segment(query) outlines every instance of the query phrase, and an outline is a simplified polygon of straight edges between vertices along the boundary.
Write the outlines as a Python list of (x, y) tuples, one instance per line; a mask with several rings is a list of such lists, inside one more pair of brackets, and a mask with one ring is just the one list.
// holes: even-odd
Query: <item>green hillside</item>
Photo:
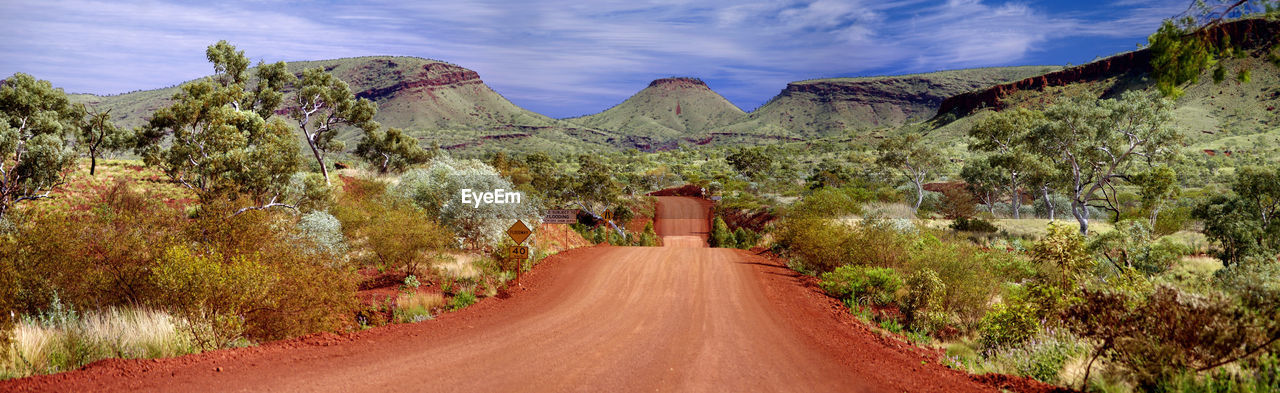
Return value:
[(716, 129), (717, 132), (736, 134), (759, 134), (803, 138), (839, 135), (854, 131), (900, 126), (909, 122), (924, 120), (933, 117), (940, 103), (950, 96), (1000, 83), (1027, 78), (1060, 69), (1055, 66), (1023, 66), (1019, 67), (981, 68), (906, 75), (850, 78), (816, 79), (789, 83), (780, 93), (741, 122)]
[(660, 144), (702, 133), (713, 128), (731, 124), (746, 117), (746, 113), (712, 90), (701, 80), (690, 78), (666, 78), (653, 81), (647, 87), (621, 103), (600, 113), (567, 120), (589, 127), (607, 130), (632, 137), (638, 143), (650, 142)]
[[(380, 108), (375, 120), (386, 126), (404, 129), (427, 144), (433, 143), (463, 149), (483, 146), (485, 141), (499, 139), (527, 139), (530, 146), (555, 146), (558, 150), (587, 151), (613, 148), (606, 141), (621, 140), (599, 130), (584, 131), (579, 127), (520, 108), (489, 88), (474, 71), (449, 63), (413, 57), (389, 57), (379, 56), (288, 63), (289, 70), (300, 75), (303, 69), (321, 67), (348, 83), (357, 96), (375, 101)], [(121, 126), (132, 127), (144, 124), (151, 113), (167, 104), (179, 88), (170, 87), (109, 96), (73, 95), (72, 100), (93, 105), (99, 111), (111, 110), (112, 115)], [(346, 130), (338, 137), (352, 146), (359, 137), (357, 129)], [(286, 96), (286, 108), (292, 97)], [(524, 132), (511, 130), (524, 128)]]
[[(1220, 61), (1225, 69), (1234, 70), (1250, 69), (1250, 80), (1245, 83), (1230, 77), (1219, 83), (1213, 82), (1212, 70), (1206, 70), (1197, 81), (1184, 88), (1185, 94), (1175, 101), (1171, 127), (1183, 136), (1183, 149), (1194, 158), (1224, 161), (1219, 165), (1231, 166), (1232, 161), (1256, 162), (1280, 159), (1280, 68), (1260, 56), (1251, 56), (1243, 58), (1225, 58)], [(1103, 98), (1115, 97), (1128, 90), (1137, 89), (1158, 94), (1147, 71), (1118, 70), (1114, 75), (1096, 80), (1082, 80), (1064, 86), (1052, 87), (1044, 91), (1025, 91), (1007, 98), (1008, 102), (1048, 102), (1066, 90), (1081, 90)], [(939, 119), (903, 128), (907, 132), (922, 132), (941, 147), (956, 155), (965, 154), (966, 132), (977, 120), (989, 114), (991, 110), (982, 110), (954, 120)]]

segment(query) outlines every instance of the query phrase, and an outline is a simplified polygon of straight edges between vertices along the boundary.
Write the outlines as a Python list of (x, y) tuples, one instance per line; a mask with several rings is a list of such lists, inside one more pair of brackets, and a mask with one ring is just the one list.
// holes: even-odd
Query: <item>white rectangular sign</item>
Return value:
[(576, 223), (578, 210), (574, 209), (556, 209), (554, 210), (548, 210), (543, 218), (542, 222), (548, 224), (569, 224)]

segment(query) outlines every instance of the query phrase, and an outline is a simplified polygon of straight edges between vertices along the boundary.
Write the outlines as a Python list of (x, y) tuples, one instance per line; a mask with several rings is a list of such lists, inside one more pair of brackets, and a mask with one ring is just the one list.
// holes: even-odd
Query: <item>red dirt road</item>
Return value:
[(993, 392), (997, 389), (973, 381), (968, 375), (936, 364), (934, 355), (868, 331), (833, 302), (779, 263), (739, 250), (705, 248), (706, 203), (692, 198), (661, 197), (657, 232), (667, 240), (667, 247), (593, 247), (564, 252), (543, 262), (504, 299), (487, 299), (469, 308), (428, 322), (384, 327), (346, 335), (320, 335), (250, 348), (233, 349), (162, 360), (112, 360), (95, 363), (81, 370), (0, 383), (0, 391), (175, 391), (271, 391), (275, 392), (434, 391), (508, 392), (513, 391), (720, 391)]

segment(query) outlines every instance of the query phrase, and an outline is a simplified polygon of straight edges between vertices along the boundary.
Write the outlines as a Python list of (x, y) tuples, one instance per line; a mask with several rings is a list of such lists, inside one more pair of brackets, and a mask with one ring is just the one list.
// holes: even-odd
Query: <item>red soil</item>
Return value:
[[(1001, 387), (1040, 392), (1041, 384), (1013, 377), (974, 377), (938, 364), (938, 351), (921, 349), (869, 331), (839, 304), (779, 262), (741, 250), (700, 248), (601, 246), (577, 249), (553, 256), (522, 276), (509, 297), (486, 299), (473, 306), (429, 322), (388, 326), (344, 335), (320, 334), (248, 348), (230, 349), (164, 360), (105, 360), (72, 372), (0, 382), (0, 391), (281, 391), (846, 391), (869, 392), (996, 392)], [(690, 198), (660, 198), (658, 231), (665, 237), (696, 245), (705, 237), (707, 202)]]

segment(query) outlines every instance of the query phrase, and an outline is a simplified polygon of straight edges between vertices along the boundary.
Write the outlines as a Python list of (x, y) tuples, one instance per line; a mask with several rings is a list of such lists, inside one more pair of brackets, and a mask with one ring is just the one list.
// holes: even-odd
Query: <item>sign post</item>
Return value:
[(521, 221), (516, 221), (506, 232), (509, 237), (517, 244), (508, 248), (508, 260), (515, 263), (515, 270), (518, 274), (523, 261), (529, 258), (529, 247), (521, 245), (531, 234), (531, 230)]

